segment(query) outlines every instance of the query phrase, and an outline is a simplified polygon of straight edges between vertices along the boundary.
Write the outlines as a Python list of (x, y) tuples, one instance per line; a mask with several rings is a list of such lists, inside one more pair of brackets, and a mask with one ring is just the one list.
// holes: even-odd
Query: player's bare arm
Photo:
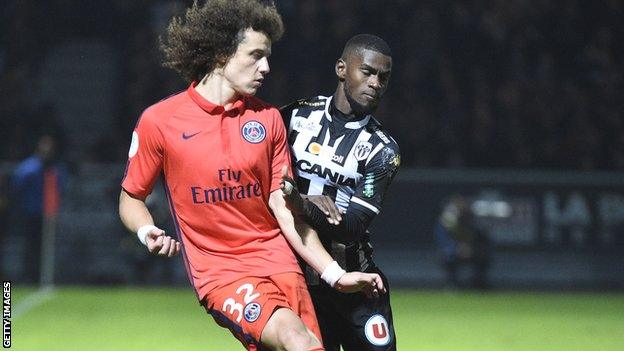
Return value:
[(296, 186), (296, 182), (288, 174), (286, 166), (283, 166), (281, 173), (280, 186), (285, 195), (286, 205), (294, 214), (302, 214), (307, 201), (318, 207), (326, 216), (328, 223), (338, 225), (342, 219), (341, 212), (330, 197), (321, 195), (317, 196), (304, 195), (299, 192)]
[(332, 224), (339, 224), (342, 219), (342, 210), (339, 209), (331, 198), (331, 197), (324, 195), (301, 195), (303, 199), (309, 201), (318, 207), (327, 217), (328, 222)]
[(180, 243), (173, 238), (166, 235), (165, 231), (154, 226), (153, 219), (143, 199), (140, 199), (132, 196), (123, 189), (120, 194), (119, 203), (119, 212), (121, 220), (127, 229), (134, 233), (138, 233), (139, 237), (144, 236), (146, 246), (149, 252), (159, 256), (172, 257), (178, 254), (180, 250)]
[[(296, 223), (291, 211), (286, 206), (283, 189), (279, 189), (270, 194), (269, 205), (275, 216), (283, 233), (290, 244), (298, 255), (317, 272), (322, 275), (335, 269), (340, 269), (340, 267), (335, 268), (336, 264), (329, 253), (324, 248), (316, 232), (309, 225), (302, 223)], [(381, 278), (377, 273), (348, 272), (341, 275), (333, 285), (338, 290), (342, 292), (353, 292), (362, 291), (368, 295), (377, 295), (379, 291), (383, 293), (386, 291)]]
[(321, 195), (317, 196), (305, 196), (300, 193), (295, 185), (295, 181), (288, 175), (286, 168), (283, 168), (281, 174), (280, 185), (285, 194), (286, 206), (294, 213), (301, 217), (318, 232), (331, 234), (331, 238), (341, 241), (348, 241), (355, 240), (360, 236), (366, 233), (368, 226), (374, 217), (374, 214), (366, 213), (352, 209), (350, 213), (339, 210), (336, 205), (330, 197)]
[[(347, 293), (362, 291), (368, 296), (377, 296), (380, 290), (383, 294), (386, 291), (381, 278), (378, 274), (374, 273), (374, 274), (358, 272), (346, 272), (336, 283), (335, 288), (339, 291)], [(301, 221), (296, 221), (296, 227), (297, 231), (301, 237), (304, 245), (313, 248), (314, 253), (315, 252), (327, 253), (329, 255), (321, 242), (316, 231), (306, 223)]]

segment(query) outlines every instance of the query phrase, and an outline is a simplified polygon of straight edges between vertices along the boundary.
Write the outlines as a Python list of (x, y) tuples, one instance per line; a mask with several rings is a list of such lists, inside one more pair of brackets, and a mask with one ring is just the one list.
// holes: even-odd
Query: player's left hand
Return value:
[(319, 208), (326, 215), (327, 221), (331, 224), (338, 225), (342, 219), (342, 214), (343, 212), (339, 209), (331, 198), (331, 197), (323, 195), (308, 195), (304, 198), (311, 202)]
[(386, 293), (386, 289), (380, 275), (375, 273), (351, 272), (347, 272), (337, 281), (335, 287), (339, 292), (350, 293), (361, 291), (368, 297), (378, 297), (380, 293)]
[(163, 230), (159, 229), (153, 229), (148, 233), (146, 237), (146, 241), (147, 247), (149, 252), (155, 255), (167, 257), (172, 257), (177, 255), (180, 251), (180, 243), (173, 238), (167, 235)]
[(303, 200), (296, 186), (295, 180), (288, 175), (288, 169), (286, 165), (283, 165), (281, 171), (280, 188), (284, 194), (284, 198), (286, 202), (286, 206), (294, 213), (299, 213), (303, 212)]

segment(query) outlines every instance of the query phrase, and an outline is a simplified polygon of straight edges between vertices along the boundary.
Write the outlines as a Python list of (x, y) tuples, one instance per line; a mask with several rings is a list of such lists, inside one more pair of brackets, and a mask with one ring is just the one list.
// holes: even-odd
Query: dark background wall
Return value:
[[(373, 32), (388, 41), (394, 52), (394, 76), (378, 116), (402, 145), (404, 166), (423, 167), (500, 167), (620, 170), (624, 164), (624, 127), (622, 119), (624, 4), (617, 0), (419, 1), (341, 0), (276, 1), (286, 24), (285, 38), (274, 45), (271, 75), (259, 95), (277, 105), (317, 93), (332, 94), (336, 83), (333, 66), (346, 40), (356, 33)], [(5, 0), (0, 11), (0, 103), (2, 118), (0, 129), (0, 159), (18, 160), (29, 152), (32, 133), (44, 126), (55, 129), (65, 137), (68, 157), (75, 161), (123, 161), (134, 122), (146, 106), (187, 86), (174, 73), (160, 67), (157, 39), (172, 15), (180, 14), (189, 1), (149, 1)], [(88, 140), (75, 136), (77, 127)]]

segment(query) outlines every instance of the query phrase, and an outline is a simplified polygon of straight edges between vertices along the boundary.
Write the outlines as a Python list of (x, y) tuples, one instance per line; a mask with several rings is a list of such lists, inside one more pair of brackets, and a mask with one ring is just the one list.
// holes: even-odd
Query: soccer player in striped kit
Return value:
[[(302, 273), (291, 247), (323, 276), (329, 284), (343, 291), (365, 290), (372, 294), (385, 290), (380, 276), (374, 273), (344, 272), (323, 248), (314, 230), (296, 231), (293, 217), (284, 202), (282, 178), (290, 166), (291, 157), (286, 139), (284, 124), (276, 108), (254, 97), (269, 71), (268, 59), (272, 43), (281, 37), (283, 30), (282, 19), (271, 2), (255, 0), (209, 0), (202, 4), (195, 2), (183, 19), (173, 19), (162, 42), (167, 64), (192, 82), (188, 89), (156, 103), (144, 111), (133, 133), (126, 173), (123, 180), (119, 204), (120, 217), (125, 226), (137, 235), (150, 252), (170, 258), (182, 250), (188, 274), (200, 302), (220, 326), (228, 328), (248, 350), (322, 350), (320, 331)], [(144, 202), (155, 181), (162, 174), (178, 238), (174, 239), (156, 226)]]
[[(288, 128), (288, 139), (294, 158), (298, 190), (286, 197), (289, 207), (317, 230), (322, 242), (335, 259), (349, 271), (361, 271), (381, 274), (387, 288), (387, 279), (373, 261), (368, 229), (373, 218), (380, 212), (385, 193), (400, 164), (399, 148), (395, 141), (372, 115), (388, 86), (392, 65), (391, 51), (385, 41), (375, 35), (359, 34), (349, 40), (335, 66), (338, 82), (336, 91), (332, 97), (319, 96), (297, 101), (280, 110)], [(396, 350), (396, 344), (389, 293), (370, 298), (364, 294), (342, 294), (318, 279), (318, 274), (307, 267), (306, 277), (317, 314), (326, 350), (339, 351), (341, 345), (345, 351), (380, 350)], [(284, 175), (284, 181), (291, 181)]]

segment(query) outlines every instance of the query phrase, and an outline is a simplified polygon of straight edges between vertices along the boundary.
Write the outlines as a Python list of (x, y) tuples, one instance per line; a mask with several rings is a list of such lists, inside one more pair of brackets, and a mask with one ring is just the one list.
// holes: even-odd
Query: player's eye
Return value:
[(391, 74), (381, 74), (379, 77), (381, 82), (387, 83), (389, 81), (390, 75)]

